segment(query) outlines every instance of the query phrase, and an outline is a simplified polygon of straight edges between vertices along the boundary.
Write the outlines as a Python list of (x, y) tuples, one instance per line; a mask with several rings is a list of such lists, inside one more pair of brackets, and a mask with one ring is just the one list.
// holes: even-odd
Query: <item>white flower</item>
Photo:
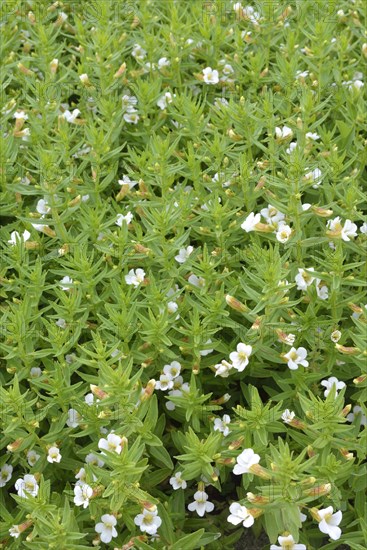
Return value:
[(162, 68), (170, 66), (170, 61), (165, 57), (163, 57), (158, 60), (158, 69), (161, 70)]
[[(179, 376), (173, 380), (173, 389), (167, 393), (169, 394), (167, 395), (174, 397), (178, 397), (182, 396), (183, 392), (187, 393), (190, 391), (190, 387), (188, 383), (184, 383), (183, 380), (182, 376)], [(166, 404), (166, 408), (169, 410), (175, 410), (175, 405), (172, 401), (168, 401)]]
[(156, 505), (150, 510), (144, 508), (142, 513), (137, 515), (134, 519), (135, 525), (139, 526), (141, 532), (145, 532), (150, 535), (155, 535), (162, 522), (161, 518), (158, 515), (158, 511)]
[(230, 419), (229, 415), (224, 414), (222, 418), (223, 419), (217, 418), (214, 421), (214, 431), (218, 431), (222, 432), (225, 437), (231, 432), (228, 427), (229, 423), (230, 425)]
[(308, 211), (311, 207), (312, 205), (309, 203), (305, 203), (303, 204), (302, 205), (302, 211)]
[(138, 101), (136, 97), (134, 96), (125, 95), (123, 96), (122, 97), (122, 108), (126, 110), (129, 113), (134, 112), (132, 113), (136, 112), (135, 105), (137, 105)]
[(291, 411), (288, 409), (286, 409), (283, 413), (281, 417), (283, 421), (287, 424), (288, 424), (293, 420), (295, 416), (295, 412)]
[[(86, 403), (90, 406), (94, 404), (94, 394), (92, 393), (88, 393), (84, 398)], [(96, 401), (97, 402), (99, 402), (98, 398)]]
[(260, 212), (261, 216), (263, 216), (268, 224), (272, 225), (276, 227), (277, 226), (285, 219), (285, 215), (274, 207), (271, 205), (269, 203), (267, 208), (263, 208)]
[(316, 279), (315, 284), (316, 282), (316, 287), (317, 295), (320, 299), (325, 300), (329, 299), (328, 298), (328, 288), (324, 282), (319, 279)]
[(196, 511), (199, 516), (203, 517), (206, 512), (211, 513), (214, 509), (214, 504), (208, 501), (208, 494), (204, 491), (197, 491), (194, 495), (194, 502), (188, 505), (188, 510), (192, 512)]
[(61, 115), (67, 122), (71, 123), (75, 123), (76, 120), (78, 116), (81, 112), (79, 109), (74, 109), (72, 113), (68, 110), (64, 110), (66, 111)]
[(53, 446), (49, 448), (48, 451), (47, 461), (51, 463), (55, 463), (54, 462), (58, 463), (61, 461), (62, 455), (61, 455), (58, 447), (54, 446)]
[(30, 371), (30, 375), (32, 378), (36, 378), (41, 376), (42, 372), (42, 370), (38, 367), (32, 367)]
[(155, 388), (162, 391), (171, 390), (174, 386), (174, 384), (173, 379), (170, 373), (161, 374), (160, 377), (159, 381), (156, 382)]
[(173, 100), (176, 95), (177, 94), (173, 94), (173, 96), (170, 92), (166, 92), (163, 96), (161, 96), (157, 102), (157, 106), (159, 106), (162, 110), (166, 108), (168, 104), (172, 103)]
[(17, 242), (21, 241), (25, 242), (29, 239), (31, 235), (30, 234), (26, 229), (21, 236), (18, 232), (19, 231), (13, 231), (10, 236), (11, 238), (7, 242), (12, 245), (16, 245)]
[(193, 246), (188, 246), (185, 250), (185, 248), (179, 250), (179, 254), (175, 256), (175, 260), (179, 263), (183, 263), (186, 262), (186, 261), (191, 254), (193, 252), (194, 248)]
[(243, 506), (238, 503), (234, 502), (229, 508), (230, 514), (226, 520), (234, 525), (239, 525), (241, 522), (244, 527), (251, 527), (254, 523), (254, 518), (249, 512), (245, 506)]
[(10, 537), (11, 536), (17, 538), (20, 536), (21, 532), (19, 528), (19, 525), (13, 525), (9, 530)]
[(290, 333), (291, 334), (287, 334), (282, 341), (286, 344), (292, 346), (294, 344), (296, 337), (294, 334)]
[(19, 119), (28, 120), (28, 115), (23, 111), (16, 111), (13, 116), (14, 118)]
[(359, 90), (364, 86), (364, 82), (362, 80), (356, 79), (352, 81), (348, 88), (350, 92), (351, 91), (354, 90), (352, 89)]
[[(178, 308), (178, 304), (176, 302), (172, 301), (171, 301), (167, 303), (167, 308), (168, 312), (172, 314), (173, 313), (177, 312)], [(176, 320), (180, 318), (180, 317), (179, 313), (176, 317)]]
[(292, 233), (292, 229), (288, 225), (283, 222), (279, 224), (276, 233), (276, 237), (279, 242), (284, 243), (288, 241)]
[(146, 57), (146, 53), (148, 53), (138, 44), (134, 44), (133, 49), (131, 54), (135, 59), (139, 60), (139, 61), (144, 59)]
[(133, 215), (130, 211), (125, 215), (121, 214), (117, 214), (116, 225), (122, 227), (123, 222), (124, 222), (128, 225), (130, 224), (133, 219)]
[(204, 279), (201, 277), (197, 277), (197, 276), (193, 274), (188, 278), (188, 282), (194, 286), (201, 288), (205, 286), (205, 279)]
[(186, 489), (187, 485), (187, 483), (186, 481), (182, 479), (182, 472), (176, 472), (173, 477), (170, 478), (169, 482), (173, 488), (175, 490), (182, 489)]
[(201, 72), (203, 72), (204, 82), (208, 84), (217, 84), (219, 81), (219, 74), (217, 70), (213, 70), (211, 67), (207, 67)]
[[(346, 386), (344, 382), (343, 381), (339, 381), (336, 377), (330, 377), (326, 380), (321, 381), (321, 385), (325, 387), (327, 389), (324, 391), (324, 395), (326, 398), (329, 394), (331, 390), (334, 385), (336, 386), (336, 390), (340, 390)], [(336, 391), (335, 398), (338, 394), (338, 391)]]
[(126, 183), (129, 187), (129, 189), (131, 189), (136, 185), (139, 183), (136, 181), (132, 181), (128, 176), (124, 175), (122, 179), (123, 180), (118, 180), (119, 185), (126, 185)]
[(66, 423), (68, 427), (75, 428), (79, 426), (79, 424), (83, 419), (79, 412), (71, 407), (68, 412), (68, 419)]
[(128, 274), (129, 275), (125, 275), (125, 278), (126, 284), (130, 285), (134, 285), (136, 287), (144, 281), (145, 273), (143, 269), (138, 268), (137, 270), (131, 269)]
[(332, 332), (330, 337), (333, 342), (336, 343), (339, 341), (342, 335), (340, 331), (338, 330), (336, 330)]
[(214, 102), (214, 106), (219, 109), (222, 107), (220, 106), (225, 106), (225, 107), (229, 106), (229, 102), (224, 98), (215, 98)]
[(81, 506), (85, 509), (88, 507), (89, 503), (89, 499), (92, 497), (93, 493), (93, 489), (86, 483), (81, 483), (83, 484), (76, 484), (74, 488), (74, 504), (77, 506)]
[(124, 120), (129, 123), (133, 124), (137, 124), (140, 118), (138, 114), (135, 112), (130, 111), (132, 112), (128, 113), (125, 113), (123, 116)]
[(302, 544), (295, 543), (294, 539), (292, 535), (287, 535), (289, 536), (279, 536), (278, 538), (278, 542), (280, 546), (272, 544), (270, 547), (270, 550), (306, 550), (306, 545)]
[(297, 289), (300, 290), (307, 290), (307, 287), (311, 285), (313, 282), (315, 278), (307, 272), (310, 271), (314, 271), (314, 268), (307, 268), (307, 271), (301, 268), (298, 268), (298, 273), (296, 277), (295, 276), (295, 281), (297, 284)]
[(47, 200), (43, 199), (40, 199), (37, 203), (36, 209), (38, 213), (44, 215), (48, 214), (51, 210), (51, 209), (48, 205)]
[(236, 461), (237, 462), (232, 472), (236, 475), (240, 475), (246, 473), (251, 473), (251, 467), (259, 463), (260, 457), (258, 454), (254, 453), (253, 449), (249, 448), (244, 450), (241, 454), (237, 456)]
[(306, 139), (312, 140), (315, 141), (319, 139), (320, 139), (320, 137), (317, 133), (307, 132), (306, 135)]
[(341, 232), (342, 239), (345, 241), (350, 241), (351, 236), (352, 237), (356, 237), (357, 235), (357, 225), (351, 222), (348, 218), (345, 222)]
[(40, 457), (41, 456), (34, 451), (35, 450), (30, 450), (29, 452), (28, 450), (26, 457), (27, 457), (27, 461), (30, 466), (33, 467)]
[(288, 145), (290, 146), (286, 149), (286, 153), (288, 154), (291, 154), (297, 147), (297, 142), (292, 142)]
[(275, 134), (277, 139), (286, 139), (293, 136), (293, 132), (292, 129), (286, 126), (281, 127), (283, 128), (277, 127), (275, 129)]
[(333, 506), (328, 507), (320, 510), (319, 509), (317, 513), (320, 519), (319, 526), (320, 531), (325, 534), (329, 535), (332, 540), (338, 540), (342, 533), (341, 529), (338, 526), (342, 519), (342, 512), (338, 511), (333, 514)]
[(239, 343), (237, 346), (237, 352), (231, 352), (229, 356), (233, 366), (238, 372), (242, 372), (245, 369), (249, 362), (249, 359), (248, 359), (252, 352), (252, 345), (247, 345), (243, 343)]
[(315, 168), (315, 169), (305, 174), (304, 178), (308, 181), (314, 182), (313, 183), (312, 187), (316, 189), (317, 189), (320, 184), (322, 180), (322, 173), (320, 169), (319, 168)]
[(13, 468), (10, 464), (5, 464), (1, 467), (0, 472), (0, 487), (4, 487), (9, 480), (10, 480), (12, 476)]
[(229, 372), (233, 367), (233, 365), (228, 362), (222, 359), (221, 363), (214, 365), (214, 367), (216, 371), (215, 376), (219, 376), (225, 378), (229, 377)]
[(359, 229), (362, 234), (367, 234), (367, 222), (363, 222), (362, 226)]
[(59, 327), (63, 329), (66, 329), (67, 325), (65, 319), (61, 318), (59, 318), (56, 322), (55, 324)]
[[(211, 349), (206, 349), (208, 350), (202, 350), (198, 353), (202, 356), (205, 356), (213, 352), (215, 350)], [(209, 339), (205, 342), (205, 345), (210, 344), (213, 342), (211, 341), (213, 340)]]
[(64, 12), (60, 11), (58, 15), (58, 19), (62, 22), (64, 22), (68, 19), (68, 15)]
[(39, 487), (36, 478), (30, 474), (26, 474), (23, 479), (21, 478), (18, 479), (15, 484), (15, 488), (18, 492), (18, 496), (26, 498), (30, 495), (36, 497), (39, 491)]
[(104, 463), (98, 456), (93, 453), (89, 453), (86, 457), (85, 461), (87, 464), (91, 464), (99, 467), (103, 467)]
[(180, 363), (176, 361), (172, 361), (171, 364), (169, 364), (165, 365), (163, 369), (163, 373), (171, 377), (172, 380), (178, 377), (181, 371), (181, 365)]
[[(113, 433), (109, 433), (111, 434), (108, 434), (107, 439), (101, 438), (98, 443), (98, 448), (101, 449), (106, 450), (110, 452), (115, 452), (118, 454), (120, 454), (122, 450), (122, 444), (121, 446), (122, 441), (121, 437)], [(102, 452), (102, 454), (106, 454), (104, 453)]]
[(307, 355), (307, 351), (304, 347), (300, 347), (296, 350), (293, 346), (290, 351), (286, 354), (284, 356), (288, 361), (288, 367), (292, 370), (297, 370), (299, 365), (306, 367), (310, 366), (309, 365), (308, 361), (306, 359)]
[(244, 221), (241, 225), (241, 228), (245, 230), (247, 232), (253, 231), (255, 230), (255, 226), (260, 222), (261, 216), (259, 213), (255, 214), (251, 212)]
[(327, 225), (328, 230), (336, 233), (340, 234), (344, 241), (350, 241), (350, 237), (356, 237), (358, 228), (356, 224), (352, 223), (351, 220), (347, 219), (342, 227), (341, 218), (338, 216), (332, 220), (328, 220)]
[(70, 285), (73, 284), (73, 278), (72, 280), (69, 276), (65, 276), (61, 279), (60, 283), (61, 289), (64, 290), (70, 290)]
[(107, 544), (111, 542), (112, 538), (119, 536), (115, 527), (117, 523), (115, 516), (109, 514), (105, 514), (101, 516), (101, 522), (95, 525), (95, 531), (100, 534), (100, 538), (102, 542)]
[(367, 418), (363, 411), (361, 407), (357, 405), (356, 404), (353, 408), (353, 412), (349, 413), (346, 418), (349, 422), (353, 422), (355, 419), (356, 415), (360, 415), (360, 424), (364, 426), (367, 426)]

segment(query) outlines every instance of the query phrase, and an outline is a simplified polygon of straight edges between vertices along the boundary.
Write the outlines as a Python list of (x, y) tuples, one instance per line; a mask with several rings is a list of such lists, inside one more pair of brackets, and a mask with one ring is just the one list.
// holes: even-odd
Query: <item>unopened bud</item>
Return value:
[(240, 312), (244, 312), (248, 311), (248, 307), (244, 304), (234, 297), (228, 294), (227, 294), (225, 298), (226, 299), (226, 303), (233, 309)]
[(335, 347), (338, 351), (344, 354), (349, 355), (354, 355), (359, 353), (360, 351), (360, 349), (355, 347), (347, 347), (342, 345), (336, 344)]
[(316, 478), (312, 476), (308, 478), (307, 478), (299, 483), (303, 486), (308, 485), (312, 485), (316, 482)]
[(230, 466), (234, 465), (236, 461), (235, 458), (221, 458), (216, 461), (218, 463), (216, 464), (221, 464), (226, 466)]
[(348, 303), (348, 307), (354, 312), (360, 314), (364, 313), (363, 312), (363, 309), (359, 306), (353, 303)]
[(315, 214), (321, 217), (328, 217), (332, 215), (334, 210), (321, 208), (320, 207), (312, 206), (312, 208), (311, 208)]
[(316, 454), (312, 447), (309, 445), (307, 448), (307, 453), (310, 459), (311, 458)]
[(232, 139), (235, 141), (239, 141), (243, 138), (241, 136), (235, 133), (232, 129), (228, 129), (227, 131), (227, 135)]
[(215, 400), (211, 400), (210, 403), (212, 404), (221, 405), (227, 402), (228, 402), (231, 397), (230, 394), (227, 393), (225, 394), (219, 398)]
[(305, 495), (310, 496), (318, 497), (323, 496), (331, 492), (331, 484), (329, 483), (325, 483), (327, 484), (322, 484), (308, 490), (305, 490), (304, 493)]
[(354, 457), (353, 453), (350, 452), (346, 449), (343, 448), (339, 449), (343, 457), (347, 460), (353, 460), (354, 458)]
[(17, 67), (22, 73), (28, 76), (33, 76), (35, 73), (26, 67), (21, 63), (18, 63)]
[(266, 233), (270, 233), (274, 232), (274, 228), (273, 226), (268, 224), (264, 224), (260, 222), (255, 225), (255, 230), (261, 232)]
[(249, 469), (252, 473), (264, 479), (271, 479), (272, 475), (263, 468), (263, 467), (258, 464), (253, 464)]
[(41, 230), (41, 232), (42, 232), (48, 236), (51, 237), (55, 238), (56, 236), (56, 232), (49, 227), (47, 226), (43, 226)]
[(90, 384), (90, 387), (91, 391), (97, 398), (102, 399), (109, 397), (109, 395), (103, 390), (97, 386), (92, 384)]
[(229, 446), (228, 448), (230, 451), (238, 449), (241, 445), (244, 439), (243, 435), (242, 437), (241, 437), (237, 440), (233, 441)]
[(119, 68), (117, 72), (114, 74), (114, 78), (118, 78), (119, 77), (125, 72), (126, 68), (126, 63), (124, 62)]
[(59, 62), (58, 59), (54, 58), (50, 63), (50, 71), (52, 74), (56, 74), (58, 67)]
[(8, 445), (7, 446), (7, 450), (11, 452), (18, 450), (23, 441), (23, 438), (19, 438), (12, 443)]
[(365, 58), (366, 57), (367, 59), (367, 43), (364, 43), (362, 46), (362, 52)]
[(142, 402), (148, 400), (151, 396), (153, 394), (156, 383), (157, 382), (153, 379), (151, 379), (147, 384), (147, 385), (144, 389), (143, 394), (140, 399), (141, 399)]
[(255, 504), (266, 504), (269, 502), (269, 498), (258, 495), (254, 495), (252, 492), (248, 492), (246, 496), (248, 501)]
[(259, 517), (264, 513), (263, 510), (255, 508), (248, 508), (247, 511), (250, 515), (254, 517), (255, 519)]
[(358, 377), (354, 379), (353, 378), (353, 383), (356, 384), (360, 384), (364, 383), (367, 379), (367, 375), (362, 375)]
[(256, 331), (260, 329), (260, 325), (261, 325), (262, 318), (260, 317), (261, 318), (257, 318), (250, 328), (251, 328), (251, 329)]
[(151, 249), (148, 248), (138, 243), (137, 242), (134, 246), (135, 251), (139, 253), (148, 254), (151, 252)]
[(81, 195), (79, 195), (76, 197), (68, 203), (68, 206), (71, 207), (75, 206), (80, 203), (81, 199)]
[(352, 406), (353, 405), (350, 404), (346, 405), (343, 409), (341, 415), (342, 413), (342, 416), (346, 417), (348, 415), (352, 408)]

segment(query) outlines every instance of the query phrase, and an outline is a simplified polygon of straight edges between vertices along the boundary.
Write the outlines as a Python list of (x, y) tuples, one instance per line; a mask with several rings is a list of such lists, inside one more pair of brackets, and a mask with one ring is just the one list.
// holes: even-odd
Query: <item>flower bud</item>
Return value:
[(21, 63), (17, 63), (19, 64), (17, 66), (20, 71), (21, 72), (26, 75), (29, 76), (34, 76), (35, 73), (26, 67)]
[(107, 393), (97, 386), (92, 384), (90, 384), (90, 388), (92, 393), (99, 399), (104, 399), (110, 396)]
[(125, 72), (126, 68), (126, 63), (124, 62), (119, 68), (117, 72), (114, 74), (114, 78), (118, 78), (119, 77)]
[(360, 314), (364, 313), (363, 312), (363, 309), (359, 306), (353, 303), (348, 303), (348, 307), (354, 312)]
[(336, 344), (335, 347), (338, 351), (344, 354), (350, 355), (354, 355), (359, 353), (360, 351), (360, 349), (355, 347), (347, 347), (342, 345)]
[(362, 375), (358, 377), (354, 379), (353, 378), (353, 383), (356, 384), (360, 384), (364, 383), (367, 379), (367, 375)]
[(238, 134), (236, 134), (231, 128), (227, 130), (227, 135), (232, 139), (235, 141), (239, 141), (243, 138)]
[(79, 202), (80, 204), (81, 199), (81, 195), (79, 195), (73, 199), (70, 202), (69, 200), (68, 206), (71, 207), (76, 206)]
[(234, 441), (229, 445), (228, 450), (230, 450), (230, 451), (238, 449), (241, 445), (244, 439), (244, 438), (242, 435), (239, 439)]
[(251, 328), (251, 329), (256, 331), (260, 329), (261, 321), (262, 323), (262, 318), (260, 317), (258, 318), (257, 318), (250, 328)]
[(365, 58), (366, 57), (367, 59), (367, 43), (364, 43), (362, 46), (362, 52)]
[(263, 510), (255, 508), (250, 508), (252, 509), (247, 508), (248, 513), (254, 517), (255, 519), (259, 517), (264, 513)]
[(347, 460), (353, 460), (354, 458), (354, 457), (353, 453), (349, 452), (347, 449), (341, 448), (339, 450), (343, 457)]
[(7, 445), (7, 450), (11, 452), (13, 452), (17, 450), (19, 448), (22, 443), (24, 439), (23, 438), (19, 438), (12, 443)]
[(50, 63), (50, 70), (51, 74), (56, 74), (58, 67), (59, 62), (58, 59), (54, 58)]
[(244, 312), (248, 311), (248, 307), (244, 304), (234, 297), (228, 294), (227, 294), (225, 298), (226, 299), (226, 303), (233, 309), (240, 312)]
[(221, 458), (216, 461), (218, 463), (216, 464), (221, 464), (226, 466), (230, 466), (234, 465), (236, 461), (235, 458)]
[(135, 251), (139, 253), (145, 254), (149, 254), (151, 251), (152, 250), (146, 247), (145, 247), (139, 243), (136, 243), (134, 246)]
[(318, 497), (323, 496), (331, 492), (331, 484), (329, 483), (325, 483), (327, 484), (322, 484), (315, 487), (311, 489), (307, 490), (304, 491), (303, 494), (310, 496)]
[(151, 379), (147, 384), (146, 388), (144, 388), (143, 393), (140, 399), (141, 399), (142, 402), (148, 400), (151, 396), (153, 394), (156, 383), (157, 382), (153, 379)]
[(248, 492), (246, 496), (248, 501), (251, 503), (258, 504), (266, 504), (269, 502), (269, 498), (258, 495), (254, 495), (252, 492)]
[(342, 413), (342, 416), (346, 417), (348, 415), (352, 408), (352, 406), (353, 405), (350, 404), (346, 405), (343, 409), (341, 415)]
[(264, 479), (271, 479), (272, 477), (270, 473), (266, 471), (263, 467), (258, 464), (253, 464), (249, 469), (252, 473)]
[(320, 207), (312, 206), (311, 208), (315, 214), (321, 217), (328, 217), (332, 215), (334, 210), (321, 208)]
[(91, 83), (89, 79), (88, 74), (84, 73), (80, 75), (79, 74), (79, 78), (82, 84), (86, 86), (91, 86)]

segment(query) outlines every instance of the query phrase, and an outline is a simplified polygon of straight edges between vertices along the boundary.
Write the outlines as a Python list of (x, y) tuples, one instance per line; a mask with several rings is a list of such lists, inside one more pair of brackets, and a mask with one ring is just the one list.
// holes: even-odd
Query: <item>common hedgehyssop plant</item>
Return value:
[(367, 275), (366, 262), (367, 222), (366, 5), (365, 0), (253, 0), (247, 5), (227, 1), (125, 0), (58, 1), (4, 0), (1, 5), (1, 177), (0, 333), (1, 367), (0, 548), (78, 550), (95, 547), (119, 550), (232, 550), (245, 548), (275, 550), (364, 550), (367, 545), (366, 498)]

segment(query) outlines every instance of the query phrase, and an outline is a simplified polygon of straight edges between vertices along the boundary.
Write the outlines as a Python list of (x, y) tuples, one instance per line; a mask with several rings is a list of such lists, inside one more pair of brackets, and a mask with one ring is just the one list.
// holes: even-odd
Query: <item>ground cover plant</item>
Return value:
[(1, 6), (1, 306), (1, 499), (0, 548), (77, 549), (92, 548), (189, 550), (246, 548), (246, 536), (266, 538), (265, 549), (303, 550), (348, 548), (362, 550), (367, 546), (366, 506), (366, 334), (367, 330), (366, 255), (367, 230), (366, 175), (367, 144), (364, 70), (367, 58), (366, 7), (364, 0), (251, 2), (153, 1), (39, 1), (4, 1)]

